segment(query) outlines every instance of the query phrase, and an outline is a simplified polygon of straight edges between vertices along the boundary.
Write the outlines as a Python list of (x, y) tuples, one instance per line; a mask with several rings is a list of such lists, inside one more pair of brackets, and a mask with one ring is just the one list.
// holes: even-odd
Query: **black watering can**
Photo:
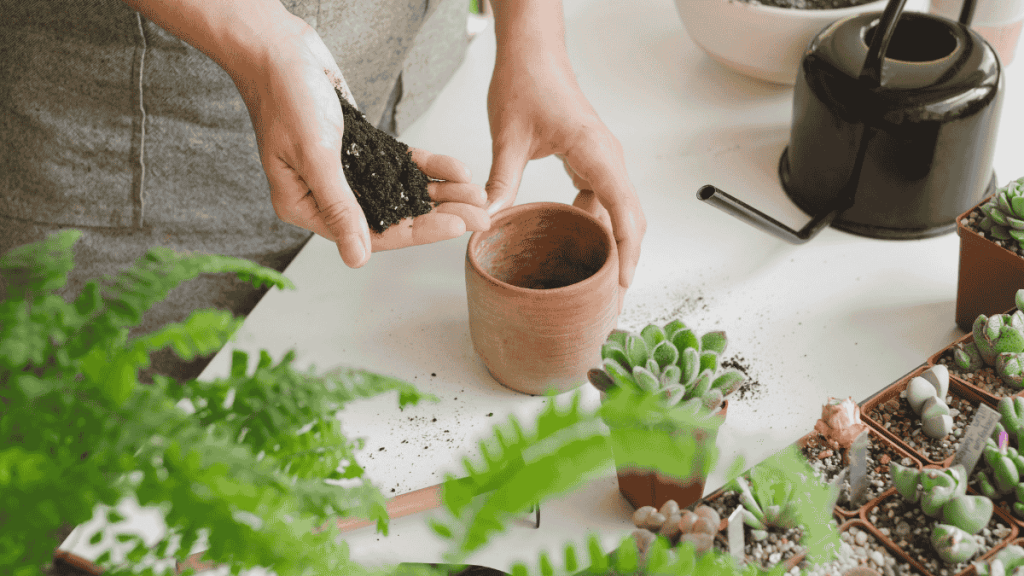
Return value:
[(863, 14), (833, 23), (813, 38), (803, 58), (794, 89), (793, 121), (789, 145), (780, 157), (779, 174), (784, 190), (794, 203), (813, 218), (800, 230), (795, 230), (709, 184), (698, 191), (698, 198), (792, 243), (804, 243), (828, 225), (860, 235), (889, 239), (925, 238), (953, 230), (958, 217), (996, 188), (992, 165), (1004, 83), (999, 57), (986, 41), (969, 28), (976, 0), (965, 0), (958, 22), (932, 15), (903, 11), (906, 0), (890, 0), (883, 13)]

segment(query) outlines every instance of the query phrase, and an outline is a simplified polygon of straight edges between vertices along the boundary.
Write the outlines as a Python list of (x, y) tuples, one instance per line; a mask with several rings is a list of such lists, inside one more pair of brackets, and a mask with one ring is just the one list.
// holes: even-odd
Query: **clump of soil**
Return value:
[(751, 371), (750, 363), (744, 356), (737, 354), (725, 359), (721, 363), (721, 367), (725, 369), (733, 369), (737, 370), (745, 376), (743, 384), (729, 396), (729, 398), (739, 400), (751, 399), (754, 400), (760, 399), (763, 395), (764, 391), (762, 384)]
[(748, 3), (772, 6), (785, 8), (808, 9), (833, 9), (844, 8), (866, 4), (876, 0), (740, 0)]
[(341, 162), (347, 179), (366, 217), (369, 228), (378, 234), (407, 217), (415, 217), (430, 212), (436, 204), (430, 199), (427, 189), (429, 179), (412, 160), (412, 155), (409, 147), (370, 124), (362, 113), (357, 110), (336, 90), (343, 112), (345, 125), (342, 146)]
[(902, 390), (898, 397), (879, 404), (871, 410), (867, 417), (879, 424), (909, 446), (912, 450), (935, 463), (940, 463), (954, 454), (959, 447), (961, 437), (973, 418), (977, 405), (956, 395), (947, 395), (946, 400), (953, 422), (953, 429), (951, 434), (941, 439), (933, 439), (924, 435), (920, 418), (912, 409), (906, 399), (906, 390)]

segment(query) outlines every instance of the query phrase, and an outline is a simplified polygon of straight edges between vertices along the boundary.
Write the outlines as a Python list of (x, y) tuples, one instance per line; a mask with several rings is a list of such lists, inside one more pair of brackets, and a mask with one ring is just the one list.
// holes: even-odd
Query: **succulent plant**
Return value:
[(948, 391), (949, 381), (948, 369), (942, 365), (934, 365), (920, 375), (911, 379), (907, 387), (906, 398), (911, 407), (922, 419), (922, 430), (926, 436), (936, 439), (940, 439), (946, 436), (952, 431), (953, 421), (948, 407), (945, 401), (945, 397)]
[(1024, 249), (1024, 176), (998, 189), (992, 199), (979, 207), (985, 215), (978, 225), (993, 238), (1010, 241), (1016, 241)]
[(629, 386), (650, 391), (663, 390), (669, 405), (675, 405), (683, 402), (700, 403), (710, 410), (717, 410), (726, 396), (737, 389), (743, 383), (744, 375), (736, 369), (721, 370), (720, 359), (728, 344), (724, 331), (712, 331), (699, 336), (678, 319), (663, 326), (649, 324), (638, 334), (614, 331), (602, 347), (602, 368), (589, 371), (588, 377), (595, 386), (605, 391), (615, 386)]
[(966, 470), (962, 464), (946, 469), (929, 469), (921, 470), (905, 467), (895, 462), (890, 462), (890, 469), (894, 484), (899, 494), (908, 501), (920, 504), (922, 512), (926, 515), (941, 520), (932, 527), (931, 540), (934, 549), (945, 562), (956, 564), (968, 560), (979, 552), (979, 543), (974, 536), (990, 522), (995, 506), (989, 497), (966, 494), (968, 484)]
[(1000, 422), (996, 430), (993, 434), (993, 439), (998, 441), (998, 431), (1005, 430), (1008, 434), (1010, 439), (1019, 444), (1024, 438), (1024, 398), (1020, 397), (1002, 397), (996, 406), (1000, 414), (1001, 418)]
[(1024, 468), (1024, 458), (1013, 448), (1009, 446), (1008, 435), (1004, 430), (1000, 430), (997, 441), (989, 437), (986, 441), (986, 446), (983, 451), (983, 457), (988, 467), (988, 471), (979, 471), (977, 475), (981, 493), (990, 498), (1001, 498), (1014, 492), (1020, 482), (1020, 475)]
[(984, 562), (973, 562), (977, 576), (1024, 576), (1024, 548), (1017, 545), (1009, 545)]
[(1017, 388), (1024, 388), (1024, 310), (1024, 290), (1018, 290), (1014, 298), (1018, 309), (1011, 314), (999, 314), (991, 316), (979, 315), (972, 326), (973, 341), (956, 347), (953, 351), (954, 360), (961, 369), (973, 371), (987, 365), (993, 367), (1005, 384)]
[(632, 534), (642, 556), (646, 554), (650, 546), (658, 536), (664, 537), (672, 544), (679, 542), (692, 542), (698, 556), (710, 550), (720, 523), (720, 515), (712, 508), (705, 505), (698, 506), (693, 510), (680, 510), (678, 504), (673, 500), (667, 500), (659, 510), (651, 506), (644, 506), (636, 510), (632, 518), (637, 529)]
[(752, 529), (751, 533), (755, 541), (764, 540), (768, 535), (768, 529), (773, 528), (789, 529), (798, 526), (793, 486), (779, 486), (774, 490), (754, 490), (745, 478), (741, 476), (736, 478), (735, 482), (739, 489), (739, 495), (740, 501), (744, 508), (743, 515), (744, 522)]
[(830, 398), (827, 404), (823, 405), (821, 418), (816, 422), (814, 428), (829, 444), (834, 449), (849, 449), (856, 438), (869, 427), (861, 421), (859, 405), (850, 397), (843, 400), (835, 398)]

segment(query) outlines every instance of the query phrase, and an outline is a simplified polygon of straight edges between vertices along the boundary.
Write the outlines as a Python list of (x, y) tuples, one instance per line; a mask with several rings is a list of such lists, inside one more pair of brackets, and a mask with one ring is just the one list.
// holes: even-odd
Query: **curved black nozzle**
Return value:
[(832, 222), (835, 218), (846, 206), (837, 207), (832, 210), (816, 215), (801, 230), (795, 230), (714, 186), (706, 185), (700, 188), (697, 193), (697, 198), (721, 210), (781, 239), (794, 244), (803, 244), (815, 236)]

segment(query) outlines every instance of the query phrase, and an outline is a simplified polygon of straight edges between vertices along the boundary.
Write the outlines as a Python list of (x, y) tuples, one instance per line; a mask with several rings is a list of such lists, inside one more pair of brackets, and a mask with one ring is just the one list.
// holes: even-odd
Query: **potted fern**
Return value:
[[(359, 574), (366, 571), (348, 561), (346, 548), (335, 544), (329, 532), (313, 533), (332, 516), (357, 515), (374, 519), (386, 530), (384, 497), (365, 481), (352, 455), (356, 443), (345, 437), (334, 413), (348, 401), (397, 390), (399, 408), (429, 398), (403, 382), (353, 369), (318, 375), (293, 368), (293, 352), (275, 363), (264, 351), (253, 370), (244, 352), (235, 352), (230, 377), (215, 380), (178, 382), (157, 376), (152, 385), (140, 385), (138, 375), (154, 351), (170, 346), (184, 360), (215, 352), (227, 342), (241, 322), (226, 311), (201, 310), (154, 333), (128, 339), (129, 328), (140, 321), (144, 312), (180, 283), (203, 273), (230, 272), (255, 285), (292, 286), (281, 274), (248, 261), (213, 255), (183, 255), (154, 247), (130, 269), (111, 277), (89, 282), (72, 303), (55, 294), (73, 267), (72, 248), (81, 233), (69, 230), (12, 251), (0, 258), (0, 269), (9, 287), (0, 309), (0, 574), (35, 575), (52, 560), (62, 525), (88, 522), (98, 505), (111, 507), (105, 531), (129, 547), (125, 564), (114, 566), (108, 553), (96, 562), (110, 574), (128, 573), (153, 564), (153, 557), (183, 559), (200, 537), (206, 536), (210, 557), (235, 569), (258, 565), (273, 566), (278, 575), (329, 572)], [(164, 509), (168, 532), (151, 551), (137, 534), (121, 533), (115, 506), (125, 497)], [(323, 479), (352, 479), (350, 487), (329, 486)]]

